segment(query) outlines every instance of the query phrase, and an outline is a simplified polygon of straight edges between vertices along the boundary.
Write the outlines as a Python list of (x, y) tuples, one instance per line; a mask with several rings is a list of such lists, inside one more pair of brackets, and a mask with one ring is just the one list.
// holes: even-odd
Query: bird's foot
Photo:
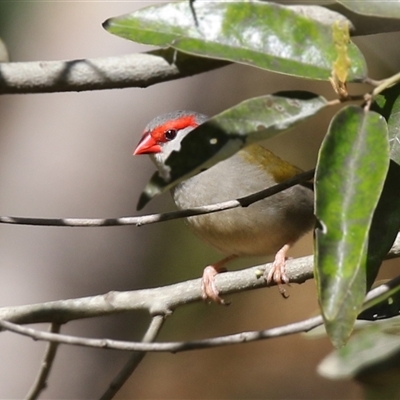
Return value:
[(223, 269), (218, 269), (213, 265), (209, 265), (204, 269), (201, 284), (201, 288), (202, 296), (203, 300), (211, 300), (220, 304), (224, 304), (226, 302), (219, 296), (219, 292), (215, 284), (215, 277), (218, 273), (223, 272)]
[(273, 283), (277, 284), (280, 294), (285, 298), (290, 297), (286, 293), (286, 289), (284, 288), (284, 284), (289, 284), (289, 279), (285, 272), (285, 264), (287, 259), (286, 255), (290, 247), (290, 244), (286, 244), (275, 254), (275, 259), (271, 268), (266, 276), (267, 285), (271, 285)]
[(230, 256), (212, 265), (207, 266), (204, 270), (201, 282), (201, 288), (202, 298), (205, 300), (210, 300), (223, 305), (229, 305), (229, 302), (227, 302), (219, 296), (219, 292), (215, 284), (215, 276), (219, 273), (228, 271), (224, 266), (225, 264), (237, 256)]

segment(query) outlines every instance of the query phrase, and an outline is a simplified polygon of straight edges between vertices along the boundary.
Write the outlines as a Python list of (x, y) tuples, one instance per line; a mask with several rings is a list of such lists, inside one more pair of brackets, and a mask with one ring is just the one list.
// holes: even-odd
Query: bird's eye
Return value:
[(175, 138), (177, 134), (177, 130), (173, 129), (170, 129), (165, 132), (165, 136), (166, 140), (170, 141), (174, 139)]

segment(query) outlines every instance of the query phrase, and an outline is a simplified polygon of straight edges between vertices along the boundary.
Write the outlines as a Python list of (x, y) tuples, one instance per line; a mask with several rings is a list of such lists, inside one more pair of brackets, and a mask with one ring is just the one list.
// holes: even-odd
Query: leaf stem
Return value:
[(400, 82), (400, 72), (382, 81), (378, 82), (379, 83), (377, 87), (375, 87), (371, 94), (372, 96), (373, 97), (379, 94), (386, 89)]

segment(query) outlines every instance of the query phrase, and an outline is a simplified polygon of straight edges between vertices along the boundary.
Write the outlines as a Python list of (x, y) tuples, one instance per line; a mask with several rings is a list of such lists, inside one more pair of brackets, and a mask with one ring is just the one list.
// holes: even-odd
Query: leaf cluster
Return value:
[[(350, 39), (350, 32), (357, 34), (352, 22), (342, 14), (320, 6), (284, 6), (270, 2), (219, 2), (183, 1), (144, 8), (131, 14), (109, 19), (103, 24), (106, 30), (121, 37), (145, 44), (171, 48), (178, 54), (182, 52), (192, 57), (193, 64), (201, 57), (242, 64), (304, 79), (331, 81), (333, 99), (326, 99), (315, 93), (294, 91), (269, 94), (247, 100), (214, 116), (193, 131), (183, 140), (180, 152), (173, 152), (166, 162), (170, 180), (154, 174), (139, 200), (139, 208), (143, 207), (149, 200), (187, 178), (230, 156), (248, 144), (270, 138), (294, 128), (304, 120), (316, 117), (321, 110), (341, 103), (341, 108), (333, 117), (320, 149), (315, 174), (315, 210), (317, 221), (315, 232), (315, 272), (319, 301), (327, 332), (336, 347), (341, 347), (347, 342), (359, 314), (367, 291), (375, 279), (383, 259), (392, 245), (400, 226), (400, 120), (400, 74), (378, 82), (369, 77), (365, 59), (361, 51)], [(338, 1), (343, 10), (348, 10), (357, 17), (364, 17), (400, 19), (400, 2), (366, 2)], [(348, 89), (348, 82), (356, 84), (369, 83), (370, 91), (361, 95), (352, 95)]]

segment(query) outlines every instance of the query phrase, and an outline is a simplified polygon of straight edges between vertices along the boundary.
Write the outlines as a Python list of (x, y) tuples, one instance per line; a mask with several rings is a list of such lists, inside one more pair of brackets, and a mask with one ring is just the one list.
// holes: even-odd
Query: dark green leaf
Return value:
[(393, 105), (392, 111), (389, 117), (388, 122), (389, 135), (390, 151), (390, 158), (400, 166), (400, 84), (395, 87), (397, 90), (397, 97)]
[(367, 320), (372, 321), (386, 319), (395, 317), (400, 315), (400, 289), (389, 297), (379, 302), (364, 310), (358, 315), (357, 320)]
[(371, 108), (373, 110), (378, 112), (383, 115), (388, 122), (389, 139), (390, 147), (390, 158), (398, 164), (400, 165), (400, 83), (387, 89), (377, 96)]
[(364, 15), (380, 17), (393, 18), (400, 18), (400, 0), (380, 1), (370, 1), (340, 0), (336, 0), (347, 8), (356, 13)]
[(383, 260), (392, 246), (398, 234), (400, 226), (400, 165), (391, 160), (388, 172), (385, 181), (381, 196), (374, 214), (370, 230), (368, 247), (367, 274), (367, 288), (370, 288), (378, 273)]
[(189, 133), (182, 142), (180, 151), (172, 153), (167, 160), (164, 175), (169, 175), (170, 179), (166, 181), (159, 174), (155, 173), (139, 199), (138, 209), (142, 208), (155, 196), (167, 190), (183, 180), (229, 157), (248, 144), (267, 139), (292, 128), (301, 122), (315, 114), (327, 105), (325, 99), (308, 92), (286, 92), (273, 95), (268, 95), (247, 100), (215, 116)]
[[(332, 26), (311, 19), (288, 7), (266, 2), (215, 2), (195, 1), (193, 5), (197, 22), (197, 26), (188, 1), (174, 3), (166, 3), (141, 9), (131, 14), (107, 20), (103, 25), (110, 33), (141, 43), (162, 46), (170, 46), (178, 50), (192, 54), (246, 64), (269, 70), (296, 76), (314, 79), (328, 79), (331, 75), (332, 66), (337, 56), (335, 45), (332, 36)], [(348, 50), (351, 63), (349, 74), (349, 81), (362, 80), (367, 74), (366, 64), (363, 55), (353, 43), (349, 43)]]
[[(375, 288), (370, 291), (368, 296), (363, 305), (363, 309), (359, 316), (361, 320), (363, 316), (367, 315), (371, 316), (372, 310), (380, 310), (373, 315), (372, 316), (376, 319), (385, 319), (395, 315), (395, 312), (400, 310), (400, 275), (383, 283), (377, 282), (374, 284)], [(373, 292), (373, 296), (369, 296), (371, 292)], [(400, 315), (400, 312), (396, 313)]]
[(345, 343), (351, 333), (355, 320), (361, 309), (367, 287), (367, 264), (368, 236), (374, 212), (381, 194), (389, 163), (389, 149), (386, 123), (383, 117), (374, 112), (366, 112), (357, 106), (349, 106), (340, 111), (332, 120), (328, 133), (321, 147), (316, 174), (316, 214), (320, 225), (316, 232), (316, 266), (315, 271), (321, 307), (327, 331), (334, 345), (339, 347)]
[(388, 122), (388, 127), (391, 162), (381, 197), (374, 215), (370, 231), (370, 236), (368, 248), (368, 262), (367, 267), (368, 287), (370, 287), (375, 279), (384, 258), (391, 247), (399, 231), (400, 225), (400, 136), (400, 85), (396, 85), (384, 91), (377, 97), (376, 102), (372, 105), (372, 109), (383, 115)]

